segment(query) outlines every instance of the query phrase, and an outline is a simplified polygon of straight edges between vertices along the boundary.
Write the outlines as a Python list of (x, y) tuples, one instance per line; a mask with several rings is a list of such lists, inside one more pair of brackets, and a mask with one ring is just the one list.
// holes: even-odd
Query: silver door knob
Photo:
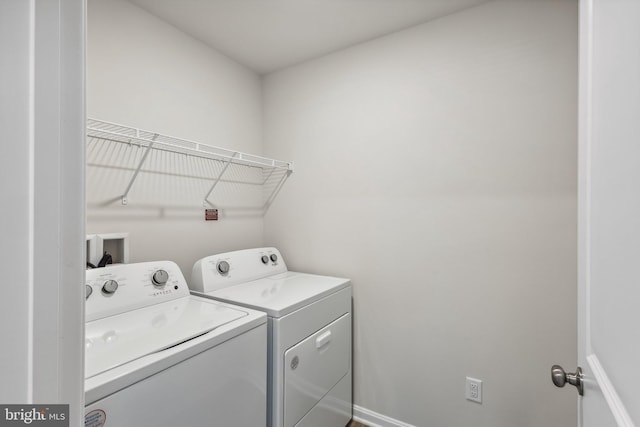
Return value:
[(567, 383), (568, 383), (576, 387), (580, 396), (584, 395), (583, 376), (581, 367), (577, 367), (576, 372), (574, 373), (566, 373), (562, 367), (558, 365), (554, 365), (551, 369), (551, 375), (553, 383), (558, 387), (562, 388)]

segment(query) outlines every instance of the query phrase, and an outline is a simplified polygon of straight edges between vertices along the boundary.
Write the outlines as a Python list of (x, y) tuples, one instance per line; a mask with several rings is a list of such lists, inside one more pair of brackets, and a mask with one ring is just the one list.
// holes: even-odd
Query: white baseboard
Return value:
[(353, 405), (353, 420), (371, 427), (416, 427), (412, 425), (375, 412), (357, 405)]

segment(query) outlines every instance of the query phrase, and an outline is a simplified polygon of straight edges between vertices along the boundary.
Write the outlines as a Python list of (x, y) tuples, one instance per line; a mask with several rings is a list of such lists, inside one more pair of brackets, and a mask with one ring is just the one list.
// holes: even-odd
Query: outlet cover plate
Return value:
[(482, 382), (481, 380), (469, 377), (466, 377), (466, 383), (465, 396), (467, 400), (473, 401), (478, 403), (482, 403)]

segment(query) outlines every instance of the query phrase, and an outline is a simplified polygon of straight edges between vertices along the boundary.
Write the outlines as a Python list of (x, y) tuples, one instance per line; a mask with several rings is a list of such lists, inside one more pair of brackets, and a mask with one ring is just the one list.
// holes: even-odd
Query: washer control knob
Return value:
[(169, 277), (168, 273), (164, 270), (158, 270), (153, 273), (152, 278), (152, 283), (156, 286), (162, 286), (166, 284), (169, 278)]
[(263, 264), (267, 264), (269, 260), (269, 257), (265, 255), (264, 254), (261, 258), (261, 260)]
[(272, 254), (271, 253), (270, 258), (272, 262), (276, 262), (278, 258), (276, 254)]
[(223, 275), (223, 276), (228, 274), (230, 267), (229, 263), (226, 261), (221, 261), (217, 263), (217, 269), (220, 274)]
[(91, 295), (93, 291), (93, 289), (90, 285), (86, 285), (85, 292), (85, 299), (88, 299)]
[(104, 283), (102, 287), (102, 292), (106, 294), (111, 294), (115, 293), (118, 288), (118, 282), (114, 280), (109, 280), (105, 282)]

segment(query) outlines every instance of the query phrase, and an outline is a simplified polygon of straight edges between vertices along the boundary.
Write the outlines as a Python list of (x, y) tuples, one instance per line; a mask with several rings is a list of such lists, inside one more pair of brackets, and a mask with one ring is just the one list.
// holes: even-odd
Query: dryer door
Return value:
[(351, 358), (351, 315), (347, 313), (286, 351), (284, 357), (284, 426), (289, 427), (294, 425), (320, 401), (324, 395), (332, 389), (349, 371)]

